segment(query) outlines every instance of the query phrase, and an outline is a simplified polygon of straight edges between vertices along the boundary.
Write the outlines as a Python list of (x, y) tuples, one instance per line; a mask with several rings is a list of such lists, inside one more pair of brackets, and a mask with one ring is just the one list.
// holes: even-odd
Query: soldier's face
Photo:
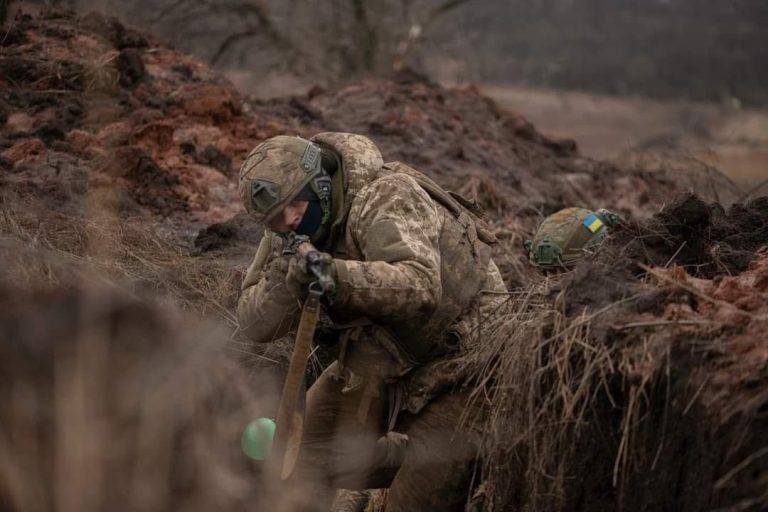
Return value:
[(286, 233), (297, 230), (306, 212), (308, 205), (308, 201), (303, 201), (297, 200), (289, 203), (269, 221), (267, 225), (270, 230), (275, 233)]

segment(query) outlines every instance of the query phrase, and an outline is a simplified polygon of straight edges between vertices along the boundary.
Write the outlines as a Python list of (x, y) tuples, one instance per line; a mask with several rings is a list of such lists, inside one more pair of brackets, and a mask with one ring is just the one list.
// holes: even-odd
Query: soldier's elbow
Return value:
[(240, 319), (239, 321), (238, 330), (254, 344), (264, 344), (269, 343), (280, 337), (282, 333), (279, 327), (266, 322), (250, 319)]
[(269, 333), (255, 326), (246, 326), (240, 325), (240, 330), (249, 340), (255, 344), (266, 344), (272, 342), (276, 337), (273, 333)]
[(258, 323), (249, 318), (245, 318), (239, 314), (238, 323), (238, 331), (252, 342), (257, 343), (264, 343), (269, 341), (260, 328), (259, 329)]
[(265, 311), (255, 310), (247, 305), (238, 309), (238, 331), (254, 343), (259, 344), (269, 343), (279, 338), (292, 329), (292, 315), (284, 313), (278, 315), (273, 311)]

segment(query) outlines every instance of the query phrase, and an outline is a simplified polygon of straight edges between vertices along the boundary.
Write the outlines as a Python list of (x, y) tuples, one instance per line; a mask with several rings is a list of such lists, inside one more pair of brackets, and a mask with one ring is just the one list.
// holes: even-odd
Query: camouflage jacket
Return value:
[[(420, 327), (440, 305), (444, 295), (445, 248), (440, 246), (441, 232), (449, 214), (410, 176), (383, 162), (380, 152), (370, 140), (357, 134), (325, 133), (312, 138), (317, 143), (331, 148), (340, 156), (343, 179), (343, 202), (334, 194), (334, 209), (336, 213), (330, 246), (322, 248), (333, 256), (337, 279), (337, 291), (327, 312), (338, 325), (366, 317), (375, 327), (401, 326), (400, 332), (419, 334)], [(288, 263), (281, 253), (282, 239), (267, 231), (244, 281), (238, 308), (241, 329), (255, 342), (268, 342), (289, 332), (297, 324), (300, 305), (286, 289), (284, 281)], [(387, 379), (403, 375), (430, 361), (415, 361), (389, 334), (391, 329), (361, 328), (346, 359), (358, 374), (374, 373)], [(464, 342), (477, 336), (481, 319), (491, 313), (506, 297), (502, 294), (506, 289), (497, 266), (491, 259), (485, 266), (478, 282), (479, 290), (450, 327)], [(476, 268), (450, 269), (460, 277), (465, 273), (477, 272)]]

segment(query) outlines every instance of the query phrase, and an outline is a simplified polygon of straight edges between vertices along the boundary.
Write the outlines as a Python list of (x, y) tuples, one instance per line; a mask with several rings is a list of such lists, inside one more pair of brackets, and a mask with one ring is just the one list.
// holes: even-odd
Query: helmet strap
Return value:
[(309, 236), (312, 242), (317, 244), (325, 240), (329, 231), (332, 217), (332, 209), (331, 180), (325, 171), (321, 170), (319, 175), (314, 177), (305, 188), (300, 191), (296, 198), (298, 200), (308, 201), (309, 204), (300, 224), (296, 231), (299, 234)]
[[(319, 225), (313, 234), (309, 235), (313, 243), (317, 244), (325, 240), (327, 237), (332, 219), (332, 185), (330, 173), (324, 168), (323, 161), (324, 154), (320, 147), (312, 141), (308, 141), (307, 147), (301, 158), (300, 163), (301, 168), (313, 176), (307, 185), (314, 194), (319, 202), (320, 218)], [(316, 211), (316, 205), (311, 208)], [(327, 160), (330, 155), (325, 155)]]

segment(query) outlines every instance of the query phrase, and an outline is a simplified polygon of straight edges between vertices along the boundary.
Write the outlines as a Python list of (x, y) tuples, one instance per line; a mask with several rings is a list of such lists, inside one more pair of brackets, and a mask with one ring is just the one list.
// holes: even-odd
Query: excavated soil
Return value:
[(0, 111), (4, 122), (0, 126), (0, 159), (5, 187), (48, 198), (48, 208), (76, 215), (86, 214), (85, 197), (96, 190), (111, 189), (121, 196), (116, 208), (120, 217), (141, 217), (143, 221), (155, 222), (166, 220), (181, 233), (230, 218), (239, 211), (234, 192), (237, 164), (257, 140), (279, 133), (295, 131), (295, 123), (276, 116), (245, 115), (243, 100), (232, 87), (197, 60), (162, 46), (112, 20), (93, 14), (78, 17), (69, 12), (51, 11), (38, 18), (22, 15), (12, 22), (11, 37), (4, 38), (0, 55)]
[(744, 204), (734, 204), (727, 211), (719, 203), (707, 203), (694, 194), (684, 194), (649, 219), (624, 221), (610, 234), (610, 242), (602, 248), (596, 260), (588, 264), (578, 266), (569, 275), (573, 281), (568, 298), (569, 307), (574, 308), (604, 303), (627, 295), (627, 283), (646, 274), (648, 267), (676, 267), (696, 278), (718, 279), (739, 274), (747, 269), (760, 250), (768, 244), (768, 197), (761, 197)]
[[(8, 339), (0, 363), (0, 390), (6, 404), (2, 433), (12, 432), (0, 469), (0, 504), (13, 510), (47, 509), (54, 498), (73, 508), (106, 509), (136, 492), (137, 509), (240, 509), (258, 490), (248, 485), (254, 470), (231, 451), (244, 421), (259, 411), (251, 402), (274, 408), (274, 386), (251, 384), (245, 368), (278, 369), (286, 364), (286, 344), (256, 350), (236, 335), (194, 363), (194, 375), (213, 375), (213, 381), (168, 379), (168, 385), (152, 370), (155, 360), (172, 375), (187, 375), (185, 351), (223, 338), (203, 333), (188, 317), (153, 313), (180, 309), (234, 331), (239, 282), (262, 232), (243, 215), (236, 196), (236, 172), (245, 155), (258, 141), (284, 132), (309, 136), (325, 129), (358, 132), (372, 137), (388, 160), (402, 159), (479, 202), (500, 239), (495, 256), (513, 293), (507, 310), (488, 322), (482, 343), (465, 354), (463, 373), (476, 376), (492, 410), (482, 482), (472, 502), (486, 510), (763, 510), (768, 507), (766, 447), (768, 273), (768, 198), (738, 204), (739, 190), (717, 171), (695, 160), (634, 161), (621, 167), (582, 157), (572, 141), (547, 138), (521, 116), (502, 110), (474, 88), (447, 89), (411, 73), (266, 101), (247, 99), (203, 64), (109, 18), (53, 10), (9, 20), (0, 43), (0, 258), (6, 271), (0, 294), (4, 307), (0, 328)], [(543, 276), (527, 263), (521, 244), (544, 215), (569, 205), (616, 209), (625, 218), (596, 257), (565, 274)], [(94, 413), (81, 402), (106, 375), (115, 377), (115, 397)], [(88, 477), (132, 474), (130, 482), (118, 476), (99, 490), (98, 502), (85, 502)], [(70, 437), (95, 422), (109, 426), (96, 445)], [(53, 468), (86, 479), (71, 486), (40, 477)], [(119, 444), (119, 457), (105, 461), (109, 438)], [(62, 405), (53, 391), (58, 382), (73, 400)], [(60, 420), (78, 426), (55, 438)], [(209, 407), (211, 394), (225, 399), (226, 405)], [(188, 418), (205, 416), (199, 431)], [(158, 399), (143, 388), (158, 383)], [(168, 473), (151, 479), (155, 466)], [(138, 381), (144, 394), (131, 394)], [(181, 407), (168, 394), (184, 398)]]

